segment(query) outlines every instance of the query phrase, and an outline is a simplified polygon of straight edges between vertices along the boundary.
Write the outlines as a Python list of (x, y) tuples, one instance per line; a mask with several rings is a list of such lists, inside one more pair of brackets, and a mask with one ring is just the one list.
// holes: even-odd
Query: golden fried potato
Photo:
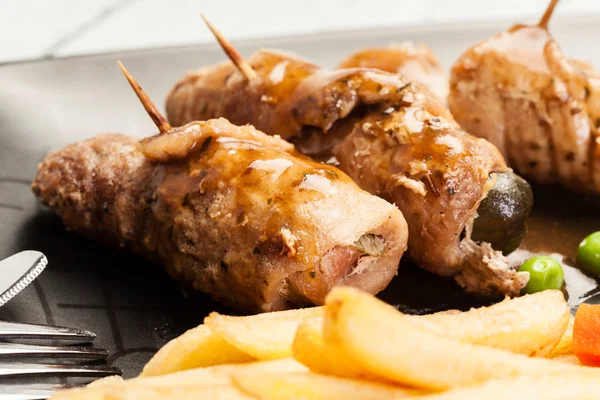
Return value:
[(243, 317), (226, 316), (215, 313), (210, 314), (205, 320), (205, 324), (192, 329), (168, 343), (152, 358), (144, 368), (141, 376), (156, 376), (189, 369), (229, 363), (238, 363), (254, 361), (258, 359), (264, 360), (291, 357), (291, 348), (295, 332), (301, 321), (305, 319), (323, 315), (323, 307), (314, 307), (305, 309), (267, 313)]
[(136, 390), (152, 390), (148, 396), (153, 399), (161, 393), (164, 388), (178, 388), (182, 390), (182, 396), (196, 391), (199, 397), (204, 395), (203, 388), (226, 388), (231, 387), (231, 376), (235, 373), (254, 374), (252, 375), (303, 373), (308, 372), (307, 368), (291, 358), (236, 364), (217, 365), (210, 367), (187, 370), (165, 375), (149, 377), (140, 377), (128, 380), (107, 378), (94, 382), (83, 389), (61, 392), (70, 396), (63, 399), (83, 400), (94, 399), (113, 399), (114, 393), (123, 393), (122, 397), (114, 397), (114, 399), (137, 399), (133, 394), (137, 395)]
[(560, 342), (571, 318), (570, 310), (561, 291), (549, 290), (513, 299), (509, 299), (488, 307), (483, 307), (460, 313), (441, 313), (423, 316), (411, 316), (411, 321), (416, 325), (433, 333), (455, 338), (474, 344), (480, 344), (517, 353), (533, 356), (545, 356)]
[[(292, 344), (297, 327), (305, 318), (319, 318), (323, 313), (322, 306), (307, 309), (268, 313), (245, 317), (233, 317), (213, 313), (205, 319), (205, 324), (191, 330), (164, 346), (145, 367), (142, 376), (154, 376), (188, 369), (228, 363), (236, 363), (289, 357), (292, 353)], [(410, 316), (416, 325), (435, 333), (458, 338), (467, 342), (486, 345), (528, 355), (545, 355), (558, 343), (569, 321), (569, 310), (561, 293), (557, 291), (549, 291), (502, 302), (487, 308), (475, 309), (464, 313), (448, 312), (425, 316)]]
[(571, 316), (566, 330), (558, 344), (555, 347), (547, 356), (547, 357), (555, 359), (560, 358), (567, 355), (572, 355), (573, 336), (574, 318), (575, 317)]
[[(554, 347), (570, 318), (569, 310), (562, 294), (557, 291), (548, 291), (506, 301), (490, 306), (463, 312), (453, 310), (425, 316), (406, 316), (415, 324), (434, 333), (459, 339), (467, 342), (489, 346), (529, 355), (542, 355)], [(331, 346), (326, 346), (322, 333), (322, 322), (320, 318), (313, 318), (302, 323), (297, 331), (293, 346), (293, 356), (313, 371), (326, 374), (335, 369), (336, 375), (351, 378), (362, 378), (372, 380), (382, 380), (382, 378), (370, 376), (367, 371), (361, 370), (354, 362)]]
[(255, 358), (240, 350), (230, 344), (219, 336), (214, 334), (207, 325), (202, 325), (189, 330), (182, 335), (174, 339), (161, 348), (149, 362), (145, 366), (140, 376), (156, 376), (189, 369), (229, 363), (241, 363), (255, 360)]
[(250, 395), (262, 400), (313, 399), (341, 400), (354, 399), (376, 400), (385, 399), (397, 399), (409, 397), (423, 393), (412, 389), (408, 389), (390, 385), (365, 381), (339, 378), (309, 372), (284, 374), (249, 374), (241, 372), (232, 375), (233, 383), (240, 389)]
[(270, 373), (274, 374), (287, 373), (304, 372), (308, 371), (307, 367), (291, 358), (285, 358), (274, 360), (253, 362), (237, 364), (229, 364), (217, 365), (209, 367), (186, 370), (166, 375), (147, 377), (140, 377), (127, 380), (119, 380), (107, 381), (102, 386), (98, 382), (105, 381), (105, 379), (98, 381), (89, 385), (88, 387), (113, 387), (119, 385), (149, 387), (158, 387), (185, 386), (192, 385), (196, 386), (203, 385), (223, 385), (231, 383), (231, 375), (236, 372), (259, 373)]
[(479, 385), (456, 389), (436, 394), (420, 397), (419, 400), (504, 400), (508, 399), (515, 400), (530, 400), (534, 399), (555, 400), (595, 400), (600, 398), (600, 381), (596, 376), (581, 374), (551, 374), (546, 376), (532, 377), (528, 376), (511, 379), (492, 380)]
[(215, 400), (246, 400), (255, 398), (245, 394), (233, 385), (227, 385), (196, 386), (152, 387), (130, 386), (103, 387), (63, 390), (59, 392), (50, 399), (52, 400), (163, 400), (167, 399), (188, 400), (208, 399)]
[(583, 365), (580, 361), (578, 357), (574, 354), (570, 353), (572, 354), (565, 354), (556, 356), (552, 358), (553, 361), (558, 362), (569, 364), (578, 365)]
[[(324, 338), (327, 345), (336, 346), (361, 368), (374, 375), (406, 385), (434, 390), (441, 390), (480, 383), (491, 379), (508, 378), (520, 376), (538, 376), (553, 372), (561, 372), (578, 374), (592, 374), (600, 379), (600, 372), (593, 369), (564, 364), (541, 358), (532, 358), (480, 345), (474, 345), (432, 333), (413, 323), (411, 319), (385, 303), (369, 295), (348, 287), (335, 288), (327, 297), (324, 327)], [(335, 370), (330, 372), (336, 374)]]
[(256, 358), (264, 360), (288, 357), (292, 355), (292, 345), (297, 327), (304, 319), (323, 316), (323, 307), (315, 307), (311, 308), (267, 313), (244, 317), (228, 316), (212, 312), (203, 322), (217, 335), (239, 350)]
[(230, 378), (233, 373), (241, 371), (251, 373), (255, 372), (264, 373), (280, 373), (303, 372), (307, 371), (306, 367), (295, 360), (291, 358), (254, 362), (239, 364), (227, 364), (182, 371), (176, 373), (154, 377), (141, 377), (126, 381), (127, 384), (135, 384), (147, 386), (166, 386), (187, 385), (191, 384), (196, 385), (203, 385), (226, 384), (230, 382)]
[(337, 376), (359, 379), (374, 380), (382, 381), (382, 377), (374, 376), (358, 366), (353, 360), (348, 357), (336, 347), (332, 346), (327, 346), (323, 338), (323, 318), (314, 318), (306, 320), (298, 327), (292, 348), (294, 358), (314, 372), (325, 374), (335, 371)]
[(87, 385), (87, 387), (92, 387), (92, 388), (96, 387), (107, 386), (115, 384), (119, 384), (124, 382), (124, 379), (120, 376), (109, 376), (104, 378), (96, 380)]

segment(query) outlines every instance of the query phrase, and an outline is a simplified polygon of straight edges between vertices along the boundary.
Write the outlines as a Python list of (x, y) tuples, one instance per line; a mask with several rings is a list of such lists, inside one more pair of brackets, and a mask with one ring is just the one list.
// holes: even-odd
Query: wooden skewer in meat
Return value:
[(391, 204), (362, 190), (346, 175), (335, 167), (319, 164), (295, 152), (292, 145), (279, 138), (266, 135), (250, 126), (237, 127), (223, 119), (195, 122), (172, 129), (128, 72), (120, 66), (161, 133), (141, 141), (121, 134), (105, 134), (70, 145), (47, 156), (40, 164), (32, 189), (43, 203), (55, 209), (68, 228), (103, 242), (127, 248), (163, 265), (170, 275), (238, 310), (250, 312), (270, 311), (310, 304), (321, 304), (328, 291), (335, 285), (353, 286), (372, 293), (382, 291), (396, 274), (400, 259), (407, 246), (407, 226), (401, 212)]
[(576, 191), (600, 194), (600, 74), (589, 65), (580, 61), (567, 59), (546, 27), (559, 0), (553, 0), (537, 25), (516, 25), (512, 28), (474, 46), (461, 55), (452, 69), (449, 105), (456, 120), (470, 133), (487, 139), (496, 145), (512, 167), (529, 180), (544, 184), (558, 184)]
[[(497, 247), (508, 252), (517, 247), (525, 232), (524, 223), (531, 206), (531, 193), (527, 184), (518, 188), (514, 179), (501, 179), (510, 173), (497, 149), (488, 142), (469, 135), (458, 126), (446, 108), (428, 92), (404, 80), (401, 76), (373, 69), (360, 68), (325, 71), (313, 64), (286, 53), (262, 49), (245, 61), (259, 77), (249, 82), (233, 63), (222, 63), (187, 75), (175, 85), (167, 99), (168, 120), (176, 126), (200, 118), (226, 117), (236, 124), (250, 123), (270, 134), (276, 134), (293, 141), (302, 153), (335, 162), (363, 188), (396, 204), (403, 212), (409, 227), (409, 255), (419, 265), (440, 275), (453, 277), (468, 290), (483, 295), (518, 294), (529, 276), (512, 269), (500, 251), (495, 251), (489, 243), (497, 240)], [(508, 181), (511, 193), (518, 193), (518, 201), (486, 202), (495, 183)], [(488, 202), (487, 216), (509, 210), (512, 214), (497, 225), (489, 222), (479, 225), (477, 216)]]
[(431, 49), (423, 44), (418, 44), (408, 41), (398, 44), (394, 44), (387, 47), (363, 49), (352, 54), (339, 64), (339, 68), (374, 68), (393, 73), (399, 73), (408, 81), (417, 82), (427, 88), (445, 104), (449, 92), (448, 79), (446, 71)]
[(255, 81), (258, 77), (252, 68), (244, 59), (235, 48), (228, 42), (217, 28), (202, 14), (200, 15), (213, 34), (218, 41), (220, 45), (226, 52), (229, 56), (231, 60), (245, 77), (250, 81)]
[(137, 96), (144, 108), (159, 130), (160, 134), (167, 133), (172, 130), (172, 127), (160, 112), (138, 83), (120, 61), (116, 62)]

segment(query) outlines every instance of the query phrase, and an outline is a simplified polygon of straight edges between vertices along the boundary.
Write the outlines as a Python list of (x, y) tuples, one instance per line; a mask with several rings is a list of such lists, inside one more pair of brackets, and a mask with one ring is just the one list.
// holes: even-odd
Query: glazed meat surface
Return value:
[(543, 184), (557, 183), (571, 189), (596, 194), (600, 193), (600, 146), (598, 128), (600, 124), (600, 75), (590, 66), (582, 62), (567, 59), (546, 28), (538, 26), (519, 25), (478, 44), (465, 52), (458, 60), (452, 69), (449, 102), (452, 113), (465, 130), (477, 136), (487, 139), (496, 145), (506, 158), (509, 165), (530, 180)]
[(393, 73), (400, 73), (405, 80), (417, 82), (425, 86), (441, 100), (445, 103), (449, 92), (448, 77), (445, 70), (431, 49), (423, 44), (417, 44), (408, 41), (386, 47), (365, 49), (355, 52), (340, 63), (339, 68), (374, 68)]
[(124, 135), (106, 134), (68, 146), (47, 156), (39, 166), (33, 189), (42, 202), (56, 210), (68, 228), (105, 243), (127, 248), (163, 265), (170, 275), (238, 310), (249, 312), (271, 311), (311, 304), (321, 304), (327, 292), (335, 285), (353, 286), (375, 294), (385, 288), (396, 272), (407, 241), (407, 227), (400, 211), (389, 203), (360, 189), (349, 177), (335, 167), (319, 164), (295, 152), (292, 145), (278, 138), (265, 135), (249, 126), (237, 127), (222, 119), (203, 122), (196, 122), (140, 142)]
[[(167, 100), (168, 119), (177, 126), (190, 120), (223, 116), (238, 124), (249, 123), (268, 133), (279, 135), (294, 142), (298, 150), (313, 157), (335, 163), (363, 188), (397, 205), (403, 212), (409, 227), (409, 254), (417, 264), (437, 274), (453, 277), (468, 290), (483, 295), (517, 295), (528, 279), (527, 274), (518, 273), (509, 267), (507, 259), (487, 243), (475, 243), (470, 238), (470, 231), (478, 206), (494, 183), (495, 173), (507, 171), (503, 158), (494, 146), (487, 141), (470, 136), (459, 127), (443, 104), (422, 85), (408, 82), (398, 75), (372, 69), (359, 68), (334, 71), (326, 71), (311, 63), (285, 53), (263, 50), (254, 54), (248, 61), (260, 79), (249, 81), (228, 63), (206, 68), (188, 75), (175, 85)], [(210, 88), (221, 87), (219, 96)]]

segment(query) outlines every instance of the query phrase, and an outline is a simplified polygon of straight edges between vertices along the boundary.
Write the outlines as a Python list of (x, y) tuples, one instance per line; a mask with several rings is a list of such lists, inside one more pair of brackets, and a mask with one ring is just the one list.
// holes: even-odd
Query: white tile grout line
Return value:
[[(5, 61), (46, 56), (63, 56), (211, 42), (212, 38), (197, 16), (199, 10), (205, 11), (231, 39), (299, 35), (318, 32), (329, 32), (386, 27), (401, 27), (464, 21), (491, 20), (497, 19), (521, 21), (539, 15), (548, 0), (452, 0), (369, 0), (326, 0), (306, 0), (301, 3), (275, 2), (271, 0), (236, 1), (232, 0), (205, 1), (173, 0), (166, 2), (162, 0), (97, 0), (90, 16), (81, 10), (82, 5), (71, 0), (55, 0), (50, 8), (40, 6), (44, 0), (30, 0), (12, 8), (20, 13), (1, 19), (2, 15), (11, 15), (7, 3), (0, 4), (0, 18), (3, 22), (3, 32), (13, 34), (3, 42), (10, 45), (0, 54), (0, 61)], [(600, 13), (600, 0), (562, 0), (558, 15)], [(51, 13), (50, 20), (46, 19), (39, 29), (24, 29), (23, 20), (35, 23), (36, 19), (43, 18), (39, 13)], [(71, 18), (70, 13), (77, 4), (77, 18)], [(47, 35), (38, 40), (34, 36)], [(11, 22), (20, 28), (10, 27)], [(25, 46), (18, 46), (20, 40)]]
[(76, 40), (86, 32), (93, 29), (102, 22), (129, 5), (133, 4), (140, 0), (120, 0), (116, 3), (108, 6), (81, 24), (77, 26), (71, 31), (59, 38), (42, 52), (42, 57), (48, 58), (54, 56), (61, 51), (59, 50), (66, 46), (71, 42)]

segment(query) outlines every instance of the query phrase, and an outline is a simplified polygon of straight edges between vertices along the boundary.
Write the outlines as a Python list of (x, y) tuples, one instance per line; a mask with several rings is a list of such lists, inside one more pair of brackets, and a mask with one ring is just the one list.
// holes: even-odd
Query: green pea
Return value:
[(577, 264), (581, 267), (595, 274), (600, 275), (600, 232), (595, 232), (586, 237), (579, 245), (577, 256)]
[(554, 289), (559, 290), (562, 288), (564, 280), (564, 273), (561, 264), (552, 257), (544, 256), (536, 256), (525, 261), (518, 270), (521, 271), (530, 273), (530, 279), (526, 286), (522, 291), (522, 294), (530, 294), (546, 290), (550, 290)]

